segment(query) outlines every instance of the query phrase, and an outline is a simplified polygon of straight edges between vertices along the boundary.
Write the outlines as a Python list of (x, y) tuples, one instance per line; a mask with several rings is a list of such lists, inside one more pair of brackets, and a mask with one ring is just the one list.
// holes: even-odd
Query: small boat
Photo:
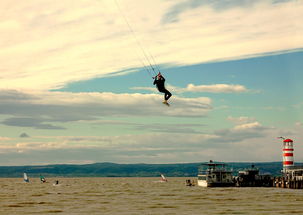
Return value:
[(234, 178), (235, 182), (235, 186), (240, 187), (271, 187), (273, 184), (274, 178), (269, 174), (260, 174), (258, 167), (257, 169), (254, 165), (250, 165), (252, 166), (243, 170), (239, 170), (238, 173), (239, 174), (235, 177)]
[(159, 175), (161, 176), (160, 180), (154, 181), (152, 181), (156, 183), (160, 183), (167, 182), (168, 181), (164, 175), (162, 174)]
[(24, 182), (28, 183), (29, 181), (29, 179), (26, 173), (23, 174), (24, 178)]
[(167, 180), (163, 174), (161, 174), (161, 181), (163, 182), (167, 182)]
[(225, 164), (223, 163), (216, 163), (211, 160), (209, 161), (211, 162), (202, 164), (199, 169), (198, 178), (197, 183), (198, 181), (198, 186), (207, 187), (225, 187), (234, 186), (233, 176), (232, 175), (232, 171), (228, 170), (227, 169)]

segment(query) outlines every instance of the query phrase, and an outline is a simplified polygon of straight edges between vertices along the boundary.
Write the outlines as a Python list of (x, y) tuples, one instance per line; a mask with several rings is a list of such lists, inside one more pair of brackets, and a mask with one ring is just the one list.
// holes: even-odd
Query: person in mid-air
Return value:
[(168, 107), (169, 105), (168, 100), (172, 95), (165, 87), (165, 79), (159, 71), (159, 74), (153, 78), (155, 79), (153, 84), (156, 85), (156, 86), (159, 91), (159, 92), (164, 93), (164, 99), (163, 103), (167, 105)]

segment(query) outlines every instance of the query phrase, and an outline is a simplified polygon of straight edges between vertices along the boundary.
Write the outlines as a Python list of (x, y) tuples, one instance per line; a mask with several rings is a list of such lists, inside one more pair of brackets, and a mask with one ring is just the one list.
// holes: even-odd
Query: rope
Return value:
[(152, 78), (155, 76), (152, 75), (150, 70), (145, 64), (142, 60), (143, 59), (139, 58), (146, 71), (147, 71), (150, 77)]
[[(140, 48), (151, 69), (150, 71), (147, 66), (144, 63), (140, 57), (141, 64), (142, 62), (144, 67), (152, 78), (154, 76), (158, 75), (157, 74), (154, 67), (151, 62), (143, 47), (139, 41), (134, 31), (128, 21), (127, 18), (123, 12), (121, 8), (118, 3), (118, 0), (115, 0), (116, 5), (119, 11), (122, 15), (122, 16), (134, 38), (137, 44)], [(152, 58), (155, 65), (157, 65), (152, 55), (150, 53), (150, 55)], [(157, 68), (160, 73), (160, 70), (157, 66)], [(153, 76), (152, 76), (151, 71), (153, 72)]]

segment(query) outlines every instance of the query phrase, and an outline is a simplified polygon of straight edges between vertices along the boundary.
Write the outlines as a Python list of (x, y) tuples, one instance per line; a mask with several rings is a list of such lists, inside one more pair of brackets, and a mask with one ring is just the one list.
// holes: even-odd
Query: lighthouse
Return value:
[(285, 171), (289, 169), (289, 168), (294, 166), (294, 154), (293, 156), (294, 151), (293, 144), (293, 140), (289, 139), (284, 139), (283, 142), (283, 172), (287, 172)]
[(283, 170), (281, 171), (282, 175), (282, 176), (275, 179), (274, 183), (276, 187), (286, 188), (303, 189), (303, 166), (295, 166), (294, 163), (294, 153), (293, 140), (291, 139), (287, 139), (283, 137), (278, 137), (279, 139), (283, 139)]

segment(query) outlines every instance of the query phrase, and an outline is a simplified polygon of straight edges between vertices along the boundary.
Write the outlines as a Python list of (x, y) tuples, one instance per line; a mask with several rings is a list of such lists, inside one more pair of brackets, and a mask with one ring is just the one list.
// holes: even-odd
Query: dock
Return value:
[(282, 172), (282, 176), (274, 178), (274, 185), (275, 187), (284, 188), (299, 189), (303, 189), (303, 167), (301, 166), (291, 166), (293, 167), (288, 167), (288, 168), (283, 170)]

